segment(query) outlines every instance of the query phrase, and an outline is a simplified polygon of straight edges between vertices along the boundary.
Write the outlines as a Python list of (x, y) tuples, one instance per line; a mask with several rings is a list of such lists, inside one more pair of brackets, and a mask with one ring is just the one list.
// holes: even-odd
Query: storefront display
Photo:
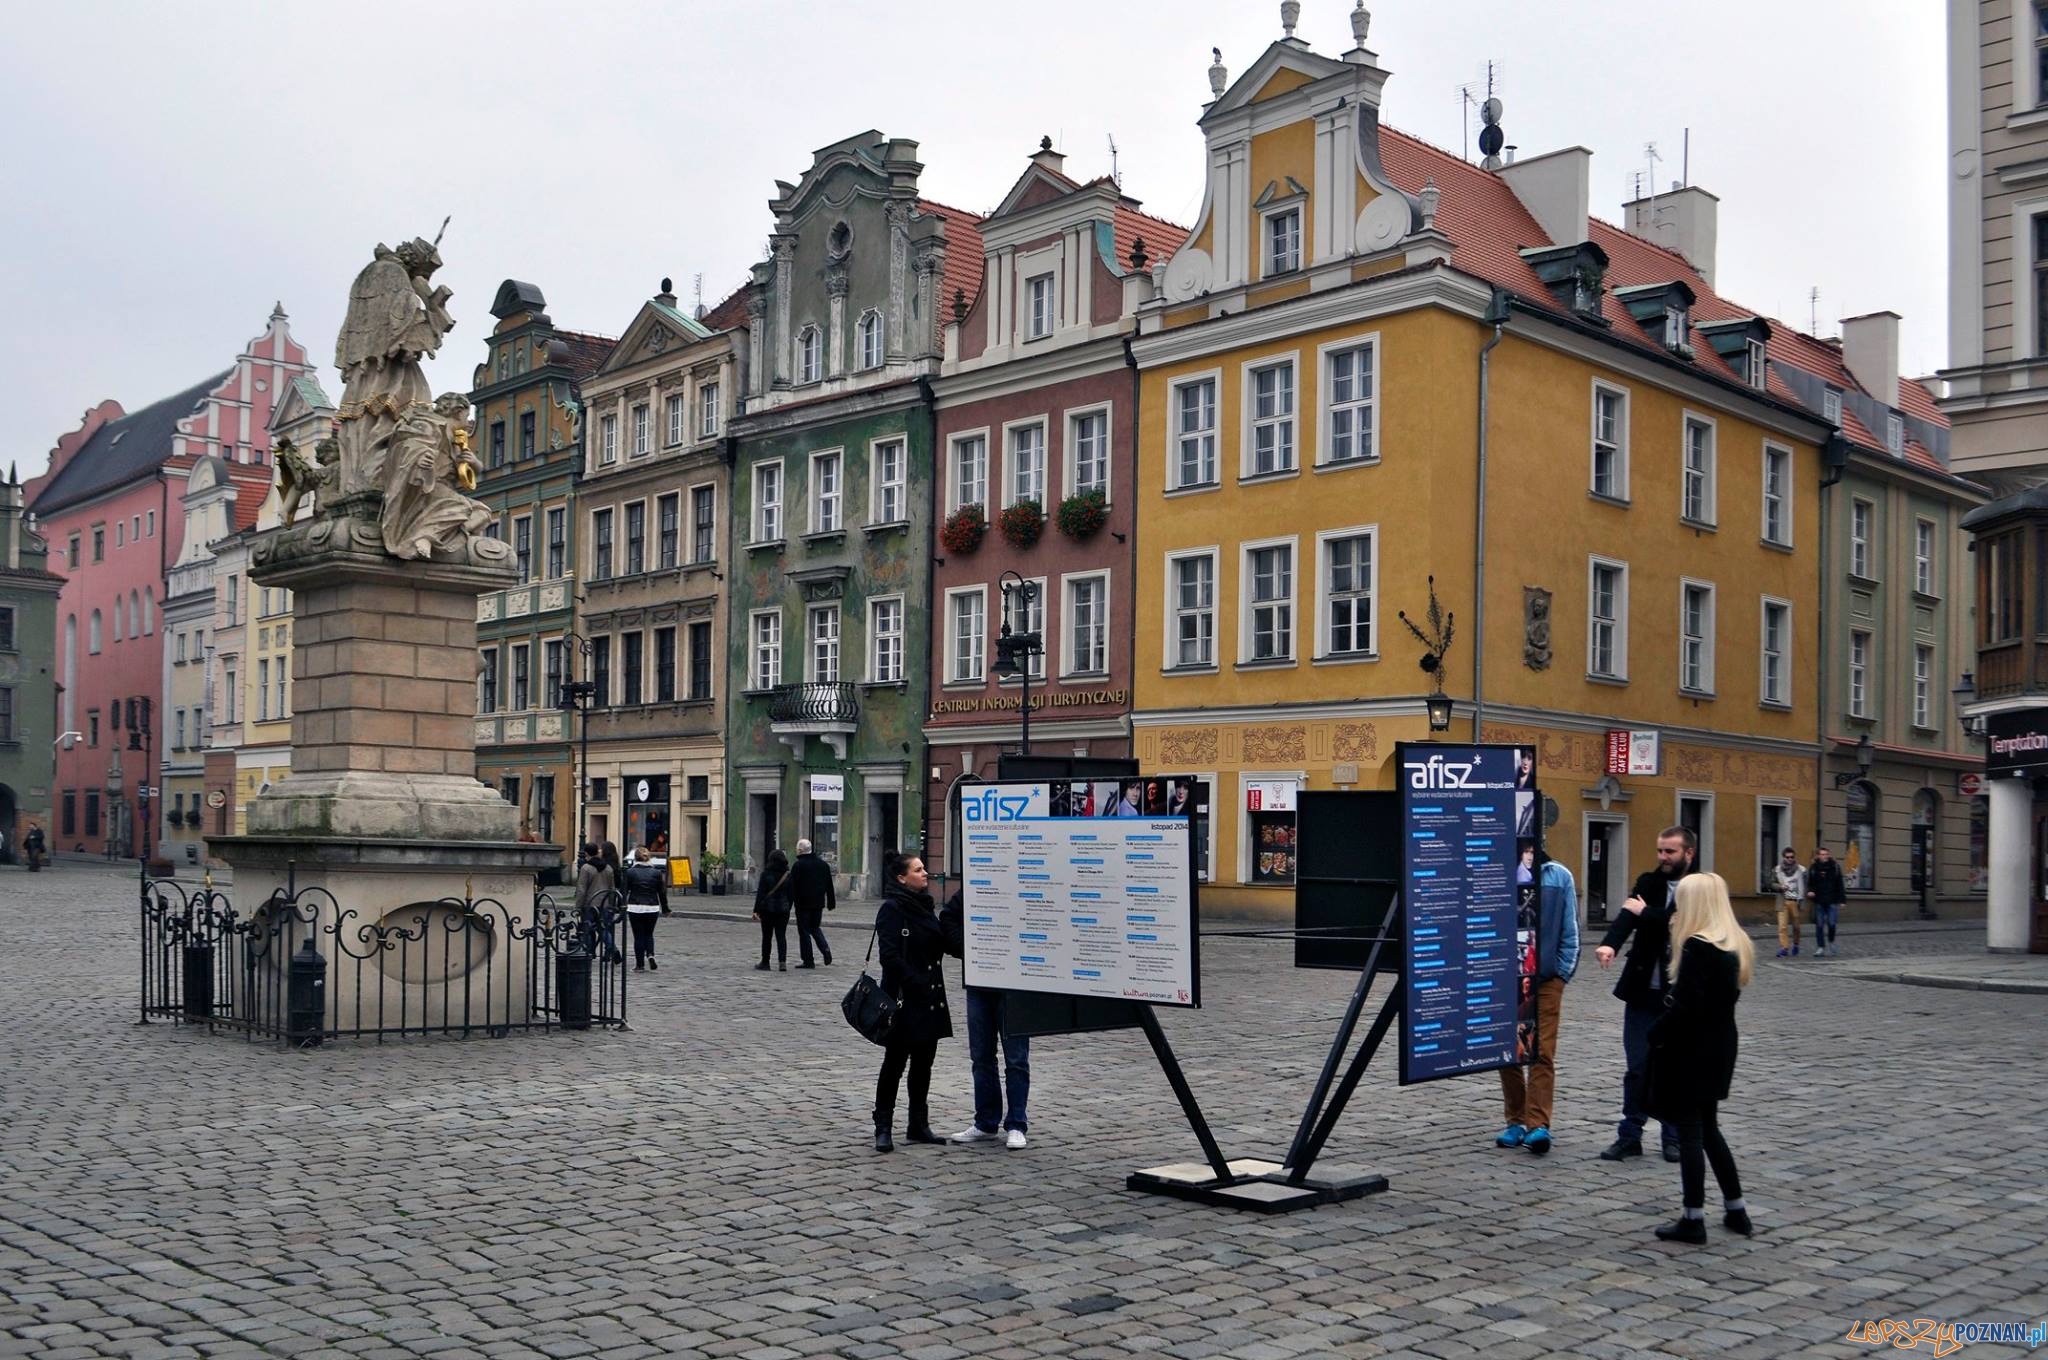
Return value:
[(669, 845), (670, 823), (670, 781), (667, 775), (627, 775), (623, 777), (625, 797), (625, 821), (626, 839), (622, 853), (644, 844), (657, 856), (666, 855)]

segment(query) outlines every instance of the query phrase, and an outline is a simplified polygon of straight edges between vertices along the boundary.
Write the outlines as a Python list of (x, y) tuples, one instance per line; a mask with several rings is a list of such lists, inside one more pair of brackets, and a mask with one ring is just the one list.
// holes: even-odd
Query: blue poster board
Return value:
[(1517, 939), (1517, 779), (1523, 768), (1518, 747), (1402, 742), (1396, 756), (1401, 804), (1404, 976), (1400, 1034), (1400, 1081), (1407, 1084), (1508, 1066), (1516, 1062), (1523, 970)]

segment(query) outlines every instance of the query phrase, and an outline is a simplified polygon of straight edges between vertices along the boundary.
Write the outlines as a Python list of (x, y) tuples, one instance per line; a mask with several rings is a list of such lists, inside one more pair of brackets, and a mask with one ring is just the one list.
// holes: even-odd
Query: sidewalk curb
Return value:
[(1872, 970), (1845, 973), (1851, 979), (1949, 990), (1976, 991), (2010, 994), (2048, 995), (2048, 980), (1989, 978), (1972, 978), (1907, 971)]

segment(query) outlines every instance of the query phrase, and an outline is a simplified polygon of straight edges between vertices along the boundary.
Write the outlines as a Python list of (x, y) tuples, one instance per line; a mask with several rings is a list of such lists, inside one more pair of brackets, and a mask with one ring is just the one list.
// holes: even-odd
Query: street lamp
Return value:
[(1427, 619), (1431, 629), (1427, 634), (1401, 610), (1396, 615), (1425, 650), (1418, 666), (1434, 680), (1434, 692), (1424, 697), (1431, 734), (1449, 731), (1452, 715), (1452, 699), (1445, 693), (1443, 681), (1443, 661), (1455, 636), (1454, 613), (1442, 611), (1434, 591), (1434, 577), (1427, 577), (1429, 592)]
[(1013, 593), (1028, 607), (1038, 596), (1039, 586), (1011, 569), (1001, 574), (1000, 585), (1003, 601), (1003, 621), (996, 643), (995, 673), (1001, 679), (1021, 678), (1022, 686), (1020, 706), (1022, 727), (1021, 754), (1030, 755), (1030, 682), (1033, 659), (1043, 655), (1042, 635), (1038, 631), (1016, 632), (1011, 627), (1011, 600)]
[(579, 732), (580, 751), (577, 778), (577, 825), (575, 847), (580, 858), (582, 846), (590, 840), (587, 824), (587, 800), (588, 710), (595, 697), (597, 684), (590, 680), (564, 682), (559, 688), (558, 706), (564, 713), (580, 713)]
[(1834, 787), (1839, 789), (1868, 776), (1874, 764), (1875, 747), (1867, 731), (1859, 739), (1853, 748), (1856, 770), (1849, 772), (1837, 773), (1834, 777)]
[(1441, 690), (1441, 678), (1438, 679), (1438, 691), (1425, 698), (1430, 732), (1437, 733), (1448, 731), (1452, 721), (1452, 700)]
[(137, 785), (137, 822), (141, 832), (140, 859), (146, 864), (150, 857), (151, 838), (150, 781), (153, 752), (153, 707), (151, 697), (145, 695), (127, 699), (125, 716), (129, 729), (128, 750), (143, 752), (144, 758)]
[(1958, 719), (1964, 735), (1973, 739), (1980, 739), (1985, 735), (1986, 723), (1983, 715), (1966, 713), (1967, 706), (1975, 701), (1977, 694), (1973, 672), (1965, 671), (1951, 693)]

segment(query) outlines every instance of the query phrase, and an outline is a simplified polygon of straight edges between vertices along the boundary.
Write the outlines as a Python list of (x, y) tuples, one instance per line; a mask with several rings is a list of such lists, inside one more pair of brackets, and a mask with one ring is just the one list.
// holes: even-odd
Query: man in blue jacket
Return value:
[(1580, 949), (1576, 888), (1569, 870), (1536, 849), (1533, 871), (1538, 885), (1538, 914), (1535, 943), (1537, 956), (1536, 981), (1537, 1038), (1526, 1078), (1520, 1066), (1499, 1069), (1507, 1124), (1496, 1140), (1497, 1147), (1524, 1147), (1540, 1157), (1552, 1147), (1550, 1127), (1555, 1085), (1554, 1063), (1564, 987), (1576, 971)]

